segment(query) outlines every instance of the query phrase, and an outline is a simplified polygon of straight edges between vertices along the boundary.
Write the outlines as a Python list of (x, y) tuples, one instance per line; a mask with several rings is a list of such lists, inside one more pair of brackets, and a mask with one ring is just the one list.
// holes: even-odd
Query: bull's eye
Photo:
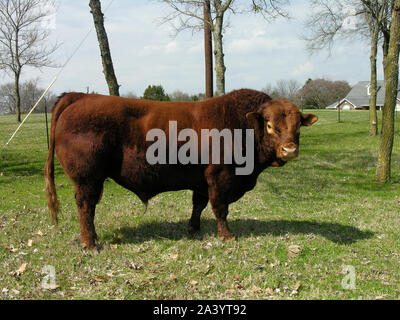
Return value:
[(273, 128), (269, 122), (267, 124), (267, 130), (268, 134), (274, 134), (275, 132), (274, 128)]

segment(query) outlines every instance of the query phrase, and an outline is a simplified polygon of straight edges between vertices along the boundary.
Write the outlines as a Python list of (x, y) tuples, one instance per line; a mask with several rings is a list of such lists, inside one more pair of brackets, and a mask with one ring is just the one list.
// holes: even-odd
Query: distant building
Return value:
[[(369, 110), (370, 96), (370, 81), (361, 81), (356, 84), (345, 98), (326, 107), (326, 109), (336, 110), (340, 108), (340, 110)], [(377, 81), (377, 100), (376, 104), (377, 106), (377, 110), (381, 110), (384, 104), (385, 98), (385, 90), (384, 81)], [(400, 111), (400, 92), (398, 92), (396, 110)]]

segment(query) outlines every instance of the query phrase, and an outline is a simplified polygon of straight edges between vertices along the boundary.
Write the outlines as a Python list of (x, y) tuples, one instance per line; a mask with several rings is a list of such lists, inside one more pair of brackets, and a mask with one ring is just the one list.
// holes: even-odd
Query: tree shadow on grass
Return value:
[[(45, 161), (40, 160), (27, 162), (22, 160), (18, 162), (17, 161), (13, 162), (3, 163), (0, 162), (0, 172), (6, 177), (10, 177), (14, 178), (19, 177), (42, 176), (44, 175), (44, 171)], [(59, 166), (55, 166), (55, 176), (61, 175), (64, 173), (62, 168)], [(0, 182), (1, 184), (1, 179)]]
[[(309, 234), (320, 235), (333, 242), (344, 245), (354, 243), (360, 240), (371, 238), (374, 233), (370, 231), (362, 231), (352, 226), (344, 225), (336, 223), (332, 223), (309, 221), (290, 221), (286, 220), (272, 221), (263, 221), (247, 219), (237, 219), (229, 222), (230, 229), (237, 238), (243, 238), (267, 235), (280, 236), (288, 233), (297, 234)], [(185, 238), (191, 238), (188, 232), (188, 221), (180, 221), (178, 222), (156, 222), (146, 223), (136, 227), (123, 227), (103, 236), (103, 241), (112, 242), (115, 236), (122, 238), (123, 243), (139, 243), (154, 239), (162, 239), (179, 240)], [(216, 222), (212, 219), (203, 219), (201, 222), (201, 231), (192, 237), (201, 239), (207, 235), (216, 235)]]

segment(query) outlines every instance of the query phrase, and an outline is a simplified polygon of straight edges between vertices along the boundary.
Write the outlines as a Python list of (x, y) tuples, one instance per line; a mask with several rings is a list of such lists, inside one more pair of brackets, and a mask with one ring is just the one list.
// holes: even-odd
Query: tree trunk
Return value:
[(378, 157), (378, 161), (376, 173), (377, 181), (381, 183), (385, 183), (390, 181), (391, 167), (391, 158), (393, 146), (394, 134), (394, 120), (396, 101), (398, 92), (399, 60), (400, 38), (400, 0), (396, 0), (394, 8), (392, 12), (392, 18), (390, 30), (390, 38), (387, 55), (384, 62), (385, 74), (385, 102), (382, 115), (382, 127), (381, 138)]
[(15, 69), (13, 69), (14, 75), (14, 83), (15, 105), (15, 109), (17, 117), (17, 122), (21, 122), (21, 103), (20, 90), (19, 81), (20, 83), (21, 69), (20, 56), (19, 49), (20, 51), (19, 44), (19, 28), (15, 28), (15, 45), (14, 49), (15, 55)]
[(107, 34), (104, 25), (104, 16), (101, 10), (101, 4), (100, 0), (90, 0), (89, 6), (90, 6), (93, 17), (100, 49), (101, 53), (102, 60), (103, 66), (103, 71), (105, 75), (106, 81), (108, 85), (110, 95), (119, 96), (119, 87), (114, 70)]
[(216, 96), (220, 96), (225, 94), (225, 74), (226, 68), (224, 63), (223, 42), (223, 37), (222, 33), (223, 25), (223, 16), (218, 14), (215, 19), (215, 23), (213, 32), (214, 40), (214, 53), (215, 61), (216, 83)]
[(387, 32), (383, 32), (383, 43), (382, 47), (383, 55), (383, 65), (384, 79), (386, 79), (386, 76), (385, 71), (386, 73), (385, 66), (385, 62), (387, 58), (389, 49), (390, 35), (391, 34)]
[(210, 0), (204, 0), (204, 36), (205, 58), (205, 94), (206, 98), (212, 98), (214, 93), (213, 86), (213, 62), (212, 43), (211, 20), (211, 13)]
[(20, 122), (21, 122), (21, 105), (20, 88), (19, 84), (20, 78), (20, 71), (16, 71), (15, 73), (14, 84), (15, 103), (15, 109), (17, 117), (17, 121)]
[(370, 136), (376, 136), (378, 132), (378, 124), (376, 107), (377, 95), (377, 49), (379, 33), (379, 29), (376, 25), (371, 37), (371, 52), (370, 63), (371, 69), (370, 92), (370, 128), (369, 132)]

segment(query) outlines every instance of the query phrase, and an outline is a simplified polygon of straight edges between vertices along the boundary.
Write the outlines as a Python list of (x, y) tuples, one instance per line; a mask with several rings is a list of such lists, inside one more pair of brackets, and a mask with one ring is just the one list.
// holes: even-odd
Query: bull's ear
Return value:
[(259, 127), (263, 126), (263, 118), (261, 114), (257, 112), (251, 112), (246, 114), (246, 118), (249, 122), (253, 124), (254, 127)]
[(301, 114), (301, 125), (304, 126), (310, 126), (314, 124), (314, 123), (318, 121), (318, 117), (316, 115), (310, 114)]
[(255, 133), (256, 138), (258, 142), (262, 142), (261, 141), (263, 135), (264, 127), (264, 122), (263, 118), (261, 114), (257, 112), (251, 112), (246, 114), (246, 118), (248, 121), (248, 122), (252, 124), (252, 127), (254, 127)]

